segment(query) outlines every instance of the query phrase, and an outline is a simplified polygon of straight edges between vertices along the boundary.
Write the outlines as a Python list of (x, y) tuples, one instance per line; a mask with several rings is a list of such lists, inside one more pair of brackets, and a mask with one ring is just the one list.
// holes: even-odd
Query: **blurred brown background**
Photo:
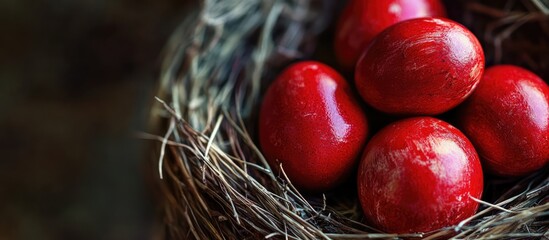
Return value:
[(163, 46), (172, 31), (184, 16), (183, 11), (189, 0), (86, 0), (26, 1), (8, 0), (0, 2), (0, 20), (2, 24), (0, 42), (0, 239), (150, 239), (155, 211), (144, 178), (144, 162), (151, 156), (145, 150), (148, 142), (136, 139), (132, 134), (136, 131), (146, 131), (147, 111), (153, 99)]

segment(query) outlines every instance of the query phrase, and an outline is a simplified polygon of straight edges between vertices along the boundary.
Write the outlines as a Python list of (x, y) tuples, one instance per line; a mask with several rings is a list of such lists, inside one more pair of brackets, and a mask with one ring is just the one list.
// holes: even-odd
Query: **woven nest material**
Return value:
[[(315, 49), (316, 38), (329, 25), (338, 6), (335, 1), (293, 0), (210, 0), (201, 2), (200, 8), (190, 14), (172, 36), (166, 49), (156, 106), (152, 110), (153, 126), (162, 130), (160, 135), (146, 135), (142, 137), (158, 140), (155, 181), (162, 191), (161, 206), (166, 229), (166, 237), (170, 239), (253, 239), (267, 238), (284, 239), (348, 239), (416, 237), (429, 238), (481, 238), (488, 239), (549, 237), (549, 178), (546, 169), (519, 180), (488, 179), (485, 200), (474, 199), (482, 204), (477, 214), (459, 224), (427, 233), (415, 233), (400, 235), (381, 232), (364, 224), (362, 213), (352, 186), (332, 193), (305, 196), (292, 186), (284, 174), (275, 174), (270, 168), (256, 144), (256, 115), (262, 92), (280, 69), (292, 61), (309, 57)], [(502, 1), (495, 4), (456, 2), (447, 4), (457, 8), (461, 21), (474, 31), (484, 44), (489, 64), (504, 62), (524, 65), (547, 78), (549, 51), (548, 12), (541, 1)]]

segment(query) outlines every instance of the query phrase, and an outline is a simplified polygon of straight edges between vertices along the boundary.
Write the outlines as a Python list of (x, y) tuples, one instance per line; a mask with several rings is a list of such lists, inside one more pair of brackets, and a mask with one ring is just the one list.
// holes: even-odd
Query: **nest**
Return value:
[[(161, 72), (160, 87), (152, 113), (154, 127), (162, 130), (162, 134), (142, 136), (159, 142), (156, 155), (157, 176), (154, 180), (161, 190), (161, 205), (167, 239), (258, 239), (262, 238), (299, 239), (430, 238), (482, 238), (487, 239), (548, 237), (549, 225), (549, 178), (546, 169), (518, 180), (491, 179), (487, 181), (484, 200), (474, 199), (482, 204), (477, 214), (457, 225), (426, 233), (397, 234), (383, 233), (365, 224), (354, 189), (342, 189), (332, 193), (306, 196), (299, 192), (284, 175), (273, 172), (256, 144), (256, 131), (257, 109), (266, 86), (283, 67), (295, 60), (309, 58), (315, 49), (317, 37), (332, 21), (336, 1), (302, 0), (207, 0), (192, 12), (169, 39)], [(505, 62), (525, 65), (547, 79), (549, 52), (548, 10), (541, 1), (505, 1), (492, 5), (462, 2), (448, 5), (459, 5), (462, 22), (472, 29), (483, 42), (489, 63)]]

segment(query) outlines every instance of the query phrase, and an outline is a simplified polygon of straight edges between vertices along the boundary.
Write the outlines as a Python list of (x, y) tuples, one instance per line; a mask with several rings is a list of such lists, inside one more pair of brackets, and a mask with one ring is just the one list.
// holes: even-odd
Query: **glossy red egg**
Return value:
[(483, 175), (481, 165), (476, 152), (469, 140), (457, 129), (444, 121), (429, 117), (415, 117), (392, 123), (372, 137), (365, 150), (358, 171), (358, 193), (362, 208), (368, 221), (375, 226), (384, 231), (392, 233), (402, 233), (425, 232), (456, 224), (475, 213), (479, 204), (469, 197), (480, 198), (483, 190)]
[(324, 191), (332, 188), (346, 179), (350, 174), (355, 166), (366, 140), (368, 132), (368, 121), (358, 101), (350, 87), (343, 77), (330, 67), (317, 62), (308, 61), (295, 64), (290, 66), (283, 71), (268, 89), (264, 97), (260, 112), (259, 127), (260, 144), (263, 153), (271, 166), (276, 169), (280, 164), (294, 185), (303, 190), (310, 191)]
[(398, 22), (410, 19), (424, 17), (446, 17), (444, 5), (438, 0), (362, 0), (352, 0), (347, 3), (340, 17), (337, 24), (334, 42), (334, 47), (336, 55), (338, 61), (345, 69), (350, 70), (354, 68), (357, 61), (363, 51), (374, 37), (386, 28)]
[(357, 64), (355, 72), (355, 83), (360, 94), (367, 103), (378, 110), (392, 114), (413, 115), (433, 115), (442, 113), (456, 106), (468, 97), (480, 81), (484, 68), (484, 54), (479, 42), (471, 32), (461, 25), (450, 20), (439, 18), (419, 18), (405, 21), (395, 24), (378, 35), (364, 53)]
[(510, 65), (501, 65), (488, 68), (485, 73), (478, 87), (470, 97), (459, 110), (459, 126), (474, 144), (486, 167), (493, 173), (501, 175), (518, 176), (527, 174), (546, 166), (549, 162), (549, 86), (535, 74), (525, 69)]

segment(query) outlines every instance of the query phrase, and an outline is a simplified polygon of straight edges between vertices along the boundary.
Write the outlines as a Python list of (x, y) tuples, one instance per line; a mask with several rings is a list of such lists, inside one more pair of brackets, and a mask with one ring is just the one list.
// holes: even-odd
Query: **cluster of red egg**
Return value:
[[(520, 67), (508, 65), (493, 66), (485, 70), (483, 50), (474, 35), (462, 25), (445, 18), (444, 8), (438, 0), (387, 0), (375, 1), (351, 0), (341, 15), (335, 38), (335, 51), (342, 68), (355, 71), (354, 84), (350, 84), (337, 72), (329, 66), (313, 61), (300, 62), (287, 67), (272, 84), (264, 97), (260, 113), (259, 134), (262, 151), (273, 168), (282, 168), (294, 185), (305, 191), (327, 191), (341, 184), (358, 167), (358, 195), (366, 218), (369, 223), (387, 232), (423, 232), (455, 224), (475, 213), (478, 203), (472, 198), (481, 198), (483, 187), (483, 171), (504, 176), (521, 176), (543, 168), (549, 162), (549, 86), (534, 74)], [(367, 115), (356, 93), (370, 106), (384, 113), (399, 116), (402, 120), (390, 123), (369, 139), (369, 119), (377, 117)], [(456, 108), (455, 126), (433, 117)]]

